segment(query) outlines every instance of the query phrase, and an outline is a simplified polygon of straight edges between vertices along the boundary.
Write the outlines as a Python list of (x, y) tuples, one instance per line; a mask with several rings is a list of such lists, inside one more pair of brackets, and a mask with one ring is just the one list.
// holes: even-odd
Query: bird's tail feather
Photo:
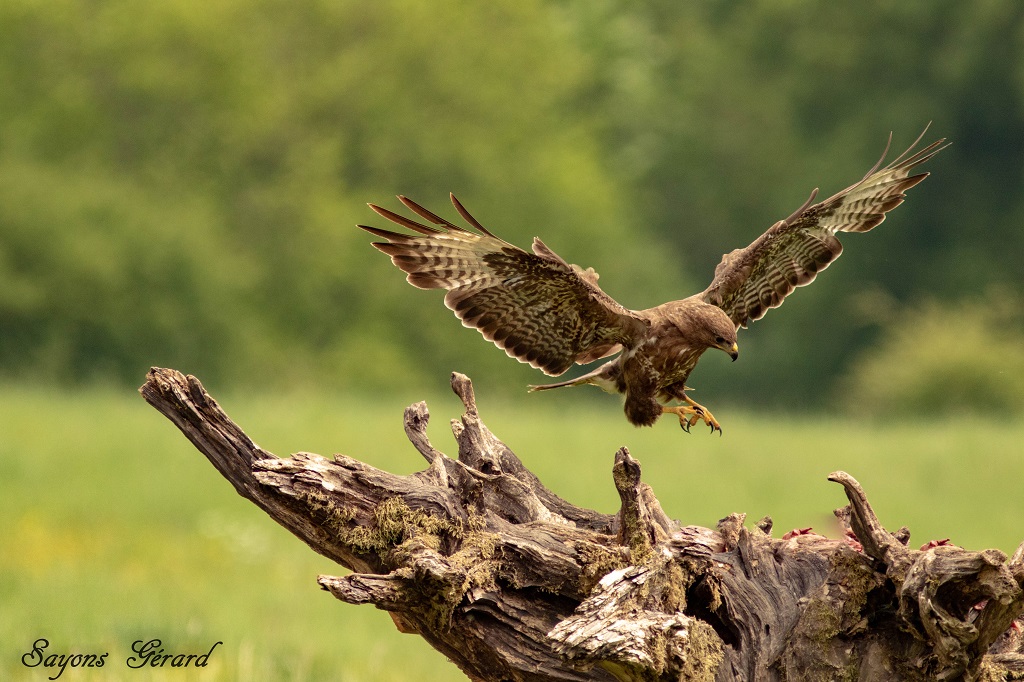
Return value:
[(528, 385), (528, 392), (532, 392), (579, 385), (590, 382), (584, 380), (584, 376), (578, 378), (549, 384), (537, 385)]
[(613, 362), (608, 362), (594, 370), (577, 378), (549, 384), (537, 385), (532, 385), (528, 386), (528, 391), (532, 392), (565, 387), (578, 386), (587, 384), (591, 384), (599, 387), (608, 392), (614, 393), (616, 391), (614, 383), (609, 375)]

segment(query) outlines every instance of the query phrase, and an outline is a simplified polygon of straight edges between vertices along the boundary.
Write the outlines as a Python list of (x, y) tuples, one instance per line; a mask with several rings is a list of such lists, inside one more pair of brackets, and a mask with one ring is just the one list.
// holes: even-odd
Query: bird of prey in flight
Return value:
[(734, 359), (738, 358), (737, 331), (779, 305), (796, 288), (808, 284), (842, 252), (838, 232), (868, 232), (884, 220), (886, 213), (904, 201), (906, 191), (928, 176), (915, 170), (945, 147), (942, 138), (914, 152), (924, 133), (894, 161), (881, 167), (889, 148), (861, 180), (821, 202), (813, 203), (818, 189), (789, 217), (777, 222), (749, 245), (724, 255), (709, 286), (699, 293), (644, 310), (631, 310), (616, 302), (599, 287), (597, 272), (567, 262), (535, 237), (530, 253), (501, 239), (480, 224), (452, 194), (454, 208), (473, 229), (458, 226), (401, 195), (397, 199), (429, 226), (370, 203), (371, 210), (416, 234), (405, 234), (362, 225), (358, 227), (386, 241), (372, 243), (406, 273), (409, 284), (424, 289), (446, 289), (445, 303), (467, 327), (475, 328), (510, 356), (556, 377), (574, 365), (610, 358), (594, 370), (575, 379), (529, 388), (535, 390), (591, 384), (625, 396), (624, 409), (627, 420), (638, 427), (652, 425), (665, 413), (675, 414), (686, 432), (699, 420), (721, 433), (721, 427), (710, 411), (687, 396), (686, 380), (706, 349), (719, 349)]

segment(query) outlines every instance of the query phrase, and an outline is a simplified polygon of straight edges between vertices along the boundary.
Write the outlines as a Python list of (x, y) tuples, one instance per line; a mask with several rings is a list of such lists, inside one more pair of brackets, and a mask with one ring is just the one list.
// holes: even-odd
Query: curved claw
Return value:
[(718, 422), (707, 409), (686, 397), (687, 405), (671, 406), (663, 406), (663, 414), (671, 413), (677, 416), (682, 430), (689, 433), (691, 429), (698, 421), (702, 421), (709, 426), (712, 434), (717, 430), (721, 436), (722, 430)]

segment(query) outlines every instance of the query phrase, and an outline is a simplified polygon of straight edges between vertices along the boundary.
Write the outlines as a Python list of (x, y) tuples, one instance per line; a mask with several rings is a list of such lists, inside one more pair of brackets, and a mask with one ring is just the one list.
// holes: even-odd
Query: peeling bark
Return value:
[(615, 453), (611, 476), (622, 503), (616, 516), (579, 508), (551, 493), (480, 420), (469, 378), (453, 373), (452, 386), (466, 408), (461, 420), (451, 422), (458, 445), (457, 459), (434, 449), (425, 433), (429, 415), (424, 402), (406, 408), (405, 431), (428, 468), (409, 476), (393, 475), (339, 454), (332, 460), (308, 452), (281, 459), (260, 448), (225, 414), (194, 377), (154, 367), (140, 393), (176, 425), (238, 491), (317, 552), (355, 572), (344, 576), (319, 576), (321, 587), (348, 604), (371, 604), (390, 613), (399, 631), (421, 635), (475, 680), (1024, 680), (1024, 542), (1010, 559), (996, 549), (977, 552), (942, 544), (911, 550), (906, 528), (891, 534), (881, 526), (858, 482), (842, 471), (828, 477), (843, 486), (850, 504), (835, 511), (847, 534), (838, 540), (799, 530), (774, 539), (770, 517), (748, 528), (743, 514), (729, 515), (714, 529), (681, 525), (667, 516), (626, 447)]

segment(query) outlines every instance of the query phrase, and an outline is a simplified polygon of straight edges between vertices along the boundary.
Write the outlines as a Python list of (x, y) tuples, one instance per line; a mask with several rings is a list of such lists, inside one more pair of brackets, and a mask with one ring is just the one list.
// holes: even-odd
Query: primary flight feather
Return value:
[(451, 200), (457, 212), (473, 229), (462, 228), (401, 195), (399, 201), (428, 225), (371, 204), (371, 210), (416, 234), (406, 234), (363, 225), (359, 227), (386, 241), (373, 243), (420, 289), (446, 289), (445, 304), (464, 322), (511, 356), (554, 377), (577, 365), (616, 355), (596, 369), (574, 380), (529, 387), (535, 390), (590, 384), (624, 395), (626, 419), (638, 426), (652, 425), (664, 413), (676, 414), (685, 431), (701, 419), (714, 431), (722, 429), (710, 411), (687, 396), (685, 382), (704, 351), (714, 347), (738, 358), (737, 331), (779, 305), (797, 287), (807, 285), (841, 253), (837, 232), (868, 232), (884, 220), (886, 213), (902, 203), (906, 191), (928, 176), (913, 171), (945, 147), (942, 139), (914, 152), (920, 138), (905, 152), (883, 168), (884, 156), (860, 181), (823, 201), (812, 204), (818, 190), (791, 216), (775, 224), (749, 245), (724, 255), (708, 288), (687, 298), (639, 311), (625, 308), (600, 289), (596, 272), (566, 262), (536, 237), (530, 254), (487, 231), (452, 194)]

